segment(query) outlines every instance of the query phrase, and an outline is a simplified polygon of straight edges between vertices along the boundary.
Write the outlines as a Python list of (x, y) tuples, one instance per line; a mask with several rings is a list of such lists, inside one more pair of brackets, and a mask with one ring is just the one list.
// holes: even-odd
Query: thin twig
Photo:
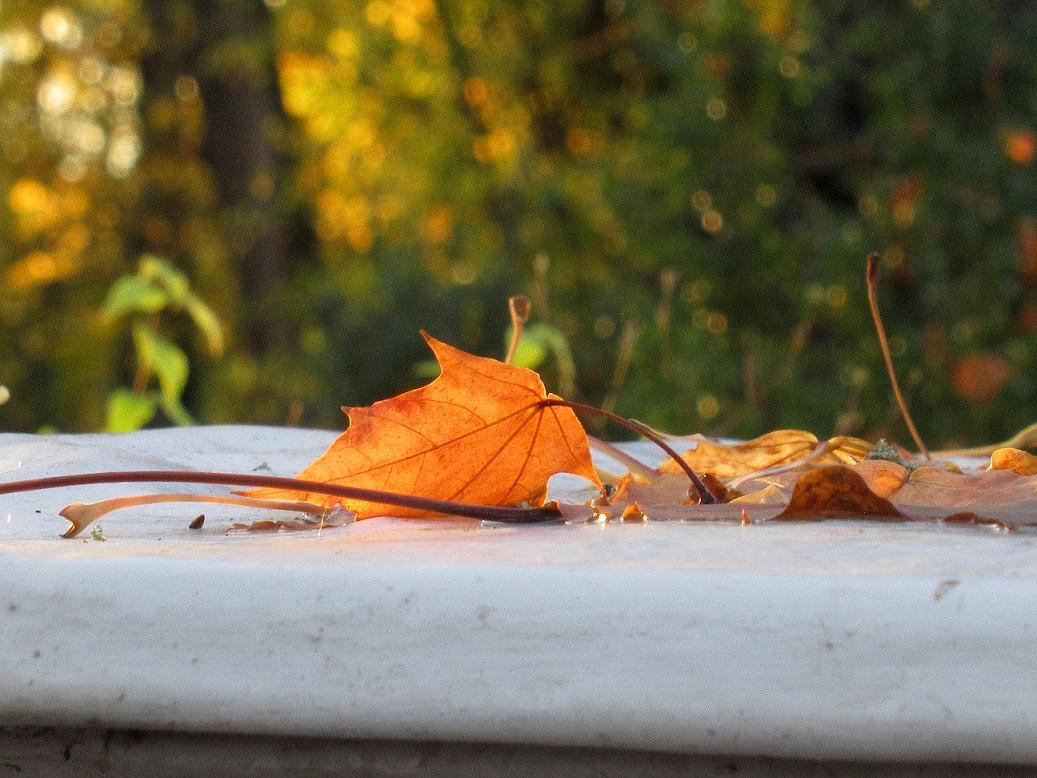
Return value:
[(790, 471), (814, 462), (829, 452), (832, 448), (832, 440), (826, 440), (818, 443), (810, 454), (793, 461), (742, 474), (726, 482), (725, 486), (730, 490), (738, 490), (744, 483)]
[(898, 382), (895, 372), (888, 343), (877, 302), (877, 285), (879, 277), (881, 259), (878, 253), (873, 253), (867, 258), (866, 269), (866, 282), (869, 305), (887, 372), (903, 419), (909, 431), (921, 454), (928, 460), (932, 458), (920, 436), (909, 412)]
[(1037, 423), (1027, 426), (1008, 439), (1002, 442), (969, 448), (943, 450), (937, 453), (942, 456), (954, 457), (961, 456), (988, 456), (998, 449), (1003, 448), (1010, 448), (1025, 449), (1037, 447)]
[(624, 465), (634, 474), (651, 481), (659, 477), (660, 472), (644, 463), (611, 443), (592, 436), (588, 435), (589, 444), (591, 448), (612, 458)]
[(533, 523), (557, 520), (562, 513), (551, 504), (536, 508), (518, 508), (470, 504), (285, 477), (207, 471), (143, 470), (72, 474), (0, 483), (0, 495), (20, 492), (91, 484), (156, 482), (173, 483), (204, 483), (237, 486), (266, 487), (326, 495), (413, 509), (437, 514), (461, 516), (505, 523)]
[(532, 305), (530, 298), (520, 295), (510, 297), (508, 302), (512, 328), (510, 340), (506, 355), (504, 359), (505, 364), (511, 364), (522, 337), (525, 325), (528, 321)]
[(540, 407), (567, 407), (573, 410), (602, 416), (643, 436), (666, 452), (682, 469), (689, 478), (701, 504), (714, 504), (718, 502), (717, 496), (712, 493), (702, 480), (682, 457), (658, 435), (646, 425), (591, 405), (555, 397), (550, 397), (539, 402)]
[(674, 295), (679, 279), (679, 273), (671, 269), (664, 269), (660, 274), (660, 301), (655, 313), (655, 321), (660, 337), (660, 348), (661, 352), (660, 365), (663, 374), (669, 376), (673, 371), (673, 361), (671, 335), (673, 300)]
[(601, 408), (613, 412), (631, 365), (635, 351), (635, 347), (642, 331), (640, 322), (636, 319), (631, 319), (624, 322), (619, 342), (615, 366), (608, 390), (601, 404)]

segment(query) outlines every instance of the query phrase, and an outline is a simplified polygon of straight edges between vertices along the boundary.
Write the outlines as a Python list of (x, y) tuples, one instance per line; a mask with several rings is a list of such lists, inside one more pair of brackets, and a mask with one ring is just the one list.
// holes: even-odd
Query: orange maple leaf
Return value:
[[(601, 484), (591, 460), (586, 432), (570, 408), (543, 405), (544, 400), (560, 398), (548, 394), (539, 376), (533, 371), (464, 352), (421, 332), (441, 366), (441, 375), (428, 385), (366, 407), (343, 407), (350, 421), (348, 429), (321, 456), (300, 472), (297, 478), (453, 501), (488, 505), (543, 504), (548, 477), (563, 471), (586, 478), (600, 488)], [(352, 499), (346, 506), (361, 518), (385, 515), (408, 517), (431, 515), (424, 511)], [(266, 488), (248, 492), (249, 496), (299, 500), (332, 506), (342, 499), (318, 494)]]

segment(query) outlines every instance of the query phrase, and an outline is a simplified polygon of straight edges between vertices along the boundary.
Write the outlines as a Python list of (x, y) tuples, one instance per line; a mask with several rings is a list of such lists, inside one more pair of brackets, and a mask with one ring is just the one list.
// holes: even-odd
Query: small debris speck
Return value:
[(98, 525), (91, 529), (90, 535), (92, 540), (101, 542), (106, 541), (106, 537), (104, 536), (103, 531), (100, 525)]
[(952, 589), (960, 584), (960, 580), (956, 579), (947, 579), (940, 582), (933, 593), (933, 600), (938, 601)]

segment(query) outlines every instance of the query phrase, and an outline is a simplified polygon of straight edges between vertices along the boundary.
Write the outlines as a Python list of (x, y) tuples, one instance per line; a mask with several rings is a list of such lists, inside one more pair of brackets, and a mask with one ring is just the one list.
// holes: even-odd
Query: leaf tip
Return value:
[(444, 362), (444, 358), (449, 356), (453, 352), (459, 350), (453, 346), (432, 336), (425, 329), (420, 329), (419, 332), (442, 369)]
[(63, 538), (68, 539), (76, 537), (87, 526), (92, 522), (95, 517), (91, 515), (87, 505), (80, 502), (69, 504), (57, 514), (68, 521), (69, 525), (65, 532), (60, 536)]

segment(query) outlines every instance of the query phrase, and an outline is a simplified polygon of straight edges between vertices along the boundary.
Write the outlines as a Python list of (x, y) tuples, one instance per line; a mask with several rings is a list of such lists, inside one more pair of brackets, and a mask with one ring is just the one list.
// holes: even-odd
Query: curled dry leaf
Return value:
[(867, 460), (852, 466), (838, 465), (812, 466), (778, 474), (754, 492), (717, 505), (701, 505), (687, 498), (686, 481), (675, 474), (665, 474), (650, 483), (628, 477), (622, 480), (612, 498), (594, 500), (587, 506), (560, 506), (569, 521), (600, 519), (617, 521), (650, 520), (757, 522), (775, 520), (842, 518), (858, 519), (940, 521), (950, 524), (967, 524), (1011, 530), (1023, 525), (1037, 525), (1037, 476), (1021, 476), (1007, 470), (963, 473), (952, 463), (936, 462), (909, 472), (900, 464), (879, 460)]
[(708, 518), (725, 520), (741, 519), (744, 510), (756, 521), (775, 519), (855, 518), (901, 519), (903, 515), (895, 506), (872, 490), (864, 477), (853, 468), (841, 465), (827, 465), (785, 472), (770, 479), (770, 483), (753, 492), (734, 499), (722, 506), (685, 506), (675, 511), (664, 503), (668, 492), (674, 492), (675, 485), (666, 486), (662, 483), (650, 486), (631, 484), (629, 488), (617, 492), (617, 499), (628, 495), (644, 507), (649, 516), (696, 519)]
[[(565, 407), (546, 407), (541, 403), (551, 397), (536, 372), (461, 351), (422, 333), (441, 366), (441, 376), (427, 385), (364, 408), (344, 408), (351, 424), (326, 452), (297, 475), (301, 479), (484, 505), (543, 504), (548, 477), (562, 471), (584, 477), (600, 487), (583, 428), (573, 412)], [(361, 518), (383, 515), (402, 517), (430, 515), (427, 511), (356, 500), (347, 503)], [(246, 493), (253, 497), (300, 500), (329, 506), (341, 500), (324, 495), (276, 489), (259, 489)]]
[(892, 520), (901, 520), (905, 517), (891, 502), (873, 492), (859, 473), (846, 466), (824, 466), (809, 471), (797, 479), (790, 502), (783, 511), (774, 518), (783, 520), (796, 519), (812, 519), (824, 517), (882, 518)]
[[(1010, 470), (989, 470), (964, 474), (954, 463), (937, 461), (910, 472), (899, 464), (878, 460), (867, 460), (845, 469), (859, 476), (862, 482), (875, 497), (886, 501), (903, 517), (914, 520), (940, 520), (950, 523), (964, 523), (1009, 528), (1037, 523), (1037, 476), (1020, 475)], [(789, 483), (776, 480), (767, 492), (743, 498), (737, 502), (752, 502), (756, 498), (764, 504), (781, 499), (788, 491)], [(794, 483), (795, 491), (808, 484), (818, 471), (809, 471)], [(864, 518), (869, 512), (862, 510), (852, 512)], [(787, 510), (793, 509), (796, 499), (793, 494)]]
[[(741, 519), (741, 507), (731, 503), (700, 505), (696, 499), (689, 497), (687, 478), (682, 474), (671, 473), (662, 475), (650, 482), (628, 475), (621, 479), (615, 491), (610, 497), (594, 499), (586, 506), (559, 505), (566, 520), (576, 522), (598, 519), (631, 521), (660, 520), (730, 521)], [(776, 513), (781, 507), (777, 506), (771, 512)]]
[(989, 469), (994, 470), (1007, 470), (1022, 476), (1037, 475), (1037, 456), (1015, 448), (1000, 448), (991, 453)]
[(854, 469), (863, 479), (868, 486), (870, 490), (882, 497), (889, 497), (902, 487), (909, 476), (908, 470), (902, 464), (884, 460), (863, 460), (855, 465)]
[[(844, 436), (837, 437), (823, 445), (812, 433), (799, 430), (777, 430), (743, 443), (726, 445), (704, 441), (681, 456), (692, 468), (701, 473), (711, 473), (720, 478), (733, 478), (808, 459), (816, 464), (853, 463), (859, 461), (872, 449), (866, 441)], [(665, 462), (659, 468), (661, 472), (680, 472), (674, 462)], [(817, 457), (812, 457), (822, 445), (824, 449)]]
[[(740, 444), (728, 445), (704, 441), (682, 455), (692, 468), (700, 472), (710, 472), (720, 478), (728, 478), (786, 463), (809, 455), (819, 442), (811, 433), (795, 430), (778, 430)], [(659, 469), (665, 473), (677, 473), (677, 466), (671, 462), (664, 462)]]
[(1023, 476), (1008, 470), (990, 470), (973, 473), (958, 473), (937, 467), (920, 467), (911, 474), (900, 488), (890, 496), (890, 500), (912, 518), (944, 518), (955, 513), (971, 512), (999, 520), (1021, 524), (1037, 524), (1037, 476)]
[(296, 531), (329, 529), (335, 527), (346, 526), (355, 522), (357, 518), (356, 513), (340, 507), (336, 507), (331, 510), (321, 514), (319, 518), (298, 517), (294, 519), (276, 520), (257, 520), (248, 524), (240, 523), (234, 523), (231, 527), (231, 531), (257, 532)]
[(673, 474), (665, 475), (649, 485), (629, 478), (623, 480), (610, 501), (598, 500), (592, 504), (594, 514), (598, 517), (627, 520), (634, 514), (641, 519), (662, 520), (726, 521), (744, 523), (751, 521), (835, 518), (858, 518), (892, 520), (903, 520), (905, 515), (886, 499), (874, 493), (860, 474), (850, 467), (842, 465), (828, 465), (783, 475), (780, 483), (772, 484), (754, 494), (716, 505), (699, 505), (686, 498), (686, 483)]
[[(743, 505), (762, 504), (787, 504), (791, 499), (794, 488), (802, 476), (811, 471), (806, 468), (795, 468), (745, 482), (746, 486), (753, 487), (732, 501)], [(851, 466), (862, 479), (870, 491), (879, 496), (887, 498), (902, 486), (908, 477), (908, 470), (900, 464), (883, 460), (863, 460)]]

